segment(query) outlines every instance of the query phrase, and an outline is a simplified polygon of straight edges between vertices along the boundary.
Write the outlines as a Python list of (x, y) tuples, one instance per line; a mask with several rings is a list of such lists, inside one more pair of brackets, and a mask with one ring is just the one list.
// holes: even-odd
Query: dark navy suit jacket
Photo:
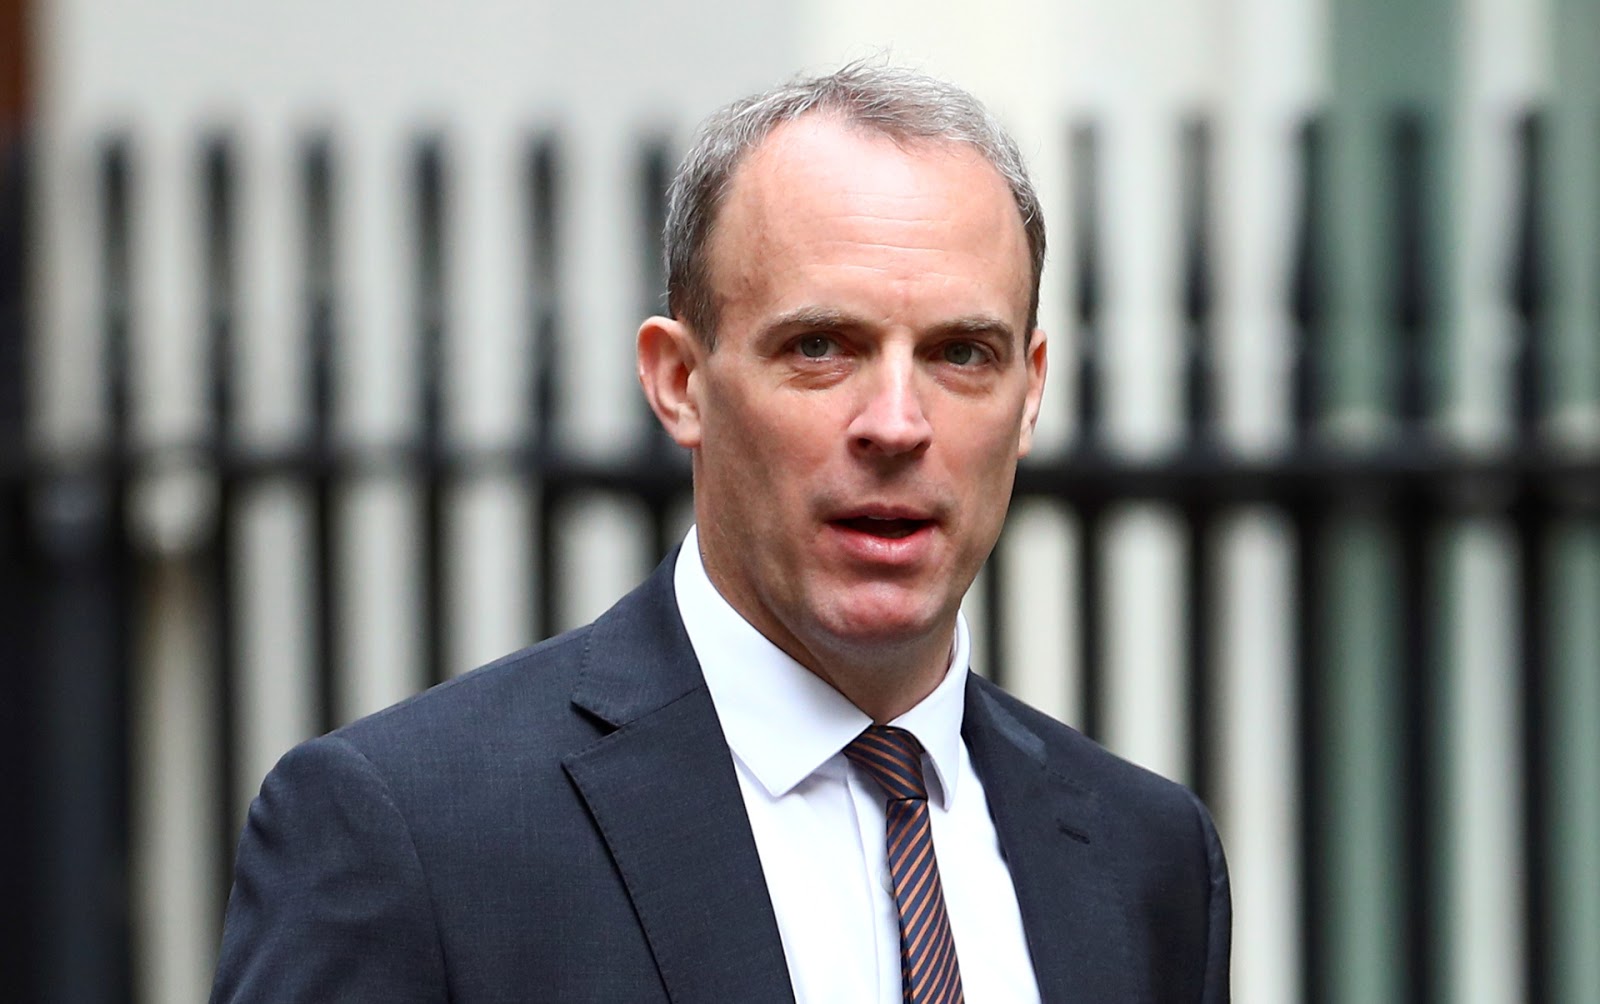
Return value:
[[(675, 605), (670, 557), (649, 580), (591, 625), (530, 648), (290, 751), (266, 778), (241, 839), (212, 1000), (223, 1002), (739, 1002), (793, 1001), (783, 950), (728, 746)], [(1188, 790), (1119, 760), (1077, 733), (974, 676), (968, 684), (963, 734), (985, 789), (1016, 891), (1039, 988), (1046, 1002), (1222, 1002), (1228, 999), (1230, 898), (1222, 850), (1207, 811)]]

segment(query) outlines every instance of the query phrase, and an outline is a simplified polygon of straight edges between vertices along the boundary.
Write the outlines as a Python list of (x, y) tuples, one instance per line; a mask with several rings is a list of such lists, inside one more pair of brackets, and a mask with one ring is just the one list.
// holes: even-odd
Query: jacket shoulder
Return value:
[(588, 625), (509, 654), (340, 727), (331, 734), (367, 754), (398, 741), (412, 746), (423, 736), (457, 733), (482, 735), (531, 717), (547, 719), (555, 712), (566, 710), (592, 626)]
[(991, 701), (1043, 742), (1046, 766), (1067, 784), (1093, 795), (1102, 812), (1114, 816), (1127, 814), (1153, 821), (1152, 816), (1172, 821), (1174, 815), (1191, 827), (1199, 813), (1203, 827), (1210, 827), (1210, 815), (1195, 794), (1186, 786), (1117, 755), (1083, 733), (1037, 709), (985, 679), (974, 677), (974, 685), (984, 698)]

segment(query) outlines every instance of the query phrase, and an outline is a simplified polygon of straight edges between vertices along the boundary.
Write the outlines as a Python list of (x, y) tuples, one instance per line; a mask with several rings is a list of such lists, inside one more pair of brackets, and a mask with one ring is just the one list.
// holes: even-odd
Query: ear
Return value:
[(703, 348), (698, 338), (688, 326), (675, 319), (654, 315), (643, 322), (637, 334), (637, 370), (640, 383), (649, 404), (670, 437), (682, 447), (696, 449), (701, 441), (700, 408), (693, 375), (699, 364)]
[(1047, 368), (1047, 337), (1043, 328), (1035, 328), (1030, 336), (1025, 361), (1028, 383), (1019, 435), (1018, 457), (1025, 456), (1031, 451), (1034, 431), (1039, 415)]

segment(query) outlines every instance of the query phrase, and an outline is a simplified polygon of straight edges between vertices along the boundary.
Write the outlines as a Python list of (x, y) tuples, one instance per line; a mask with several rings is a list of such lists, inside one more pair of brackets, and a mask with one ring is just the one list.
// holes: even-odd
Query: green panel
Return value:
[(1344, 0), (1331, 5), (1332, 49), (1331, 139), (1327, 261), (1332, 263), (1330, 341), (1323, 349), (1328, 375), (1327, 400), (1336, 433), (1391, 416), (1395, 405), (1397, 327), (1392, 295), (1394, 275), (1392, 138), (1397, 114), (1405, 110), (1419, 117), (1425, 145), (1425, 215), (1432, 231), (1427, 238), (1432, 325), (1426, 337), (1430, 402), (1439, 402), (1449, 386), (1442, 332), (1448, 331), (1453, 298), (1447, 260), (1451, 196), (1447, 158), (1451, 147), (1451, 94), (1456, 81), (1459, 15), (1457, 0)]
[(1592, 1004), (1600, 1000), (1600, 528), (1568, 525), (1553, 536), (1554, 610), (1553, 662), (1545, 714), (1548, 725), (1549, 854), (1555, 878), (1551, 890), (1551, 1004)]
[[(1330, 263), (1328, 343), (1322, 347), (1327, 432), (1338, 441), (1359, 443), (1388, 432), (1397, 414), (1402, 334), (1397, 309), (1395, 136), (1402, 113), (1409, 116), (1420, 135), (1425, 301), (1430, 311), (1421, 334), (1425, 402), (1435, 411), (1448, 404), (1445, 339), (1453, 324), (1453, 284), (1449, 273), (1452, 194), (1453, 92), (1457, 85), (1460, 13), (1458, 0), (1341, 0), (1331, 5), (1331, 81), (1324, 260)], [(1350, 518), (1331, 533), (1326, 705), (1322, 710), (1327, 798), (1317, 811), (1325, 829), (1327, 899), (1324, 1000), (1332, 1004), (1371, 1004), (1407, 1000), (1413, 967), (1430, 962), (1407, 957), (1408, 893), (1412, 878), (1406, 871), (1405, 741), (1402, 704), (1397, 541), (1381, 521)]]
[[(1546, 708), (1548, 753), (1549, 831), (1545, 836), (1552, 872), (1550, 907), (1551, 1000), (1557, 1004), (1590, 1004), (1600, 1000), (1600, 530), (1593, 521), (1561, 528), (1552, 541), (1553, 657)], [(1600, 57), (1600, 0), (1552, 0), (1551, 38), (1555, 55), (1546, 207), (1553, 246), (1552, 352), (1548, 371), (1558, 412), (1582, 425), (1600, 413)]]
[(1326, 950), (1329, 1004), (1363, 1004), (1403, 1000), (1409, 963), (1404, 955), (1405, 905), (1401, 740), (1395, 612), (1399, 606), (1394, 536), (1376, 522), (1350, 517), (1329, 528), (1329, 646), (1322, 718), (1327, 743), (1324, 753), (1327, 775), (1326, 798), (1318, 810), (1327, 850), (1325, 881), (1328, 897)]
[(1600, 408), (1600, 56), (1600, 0), (1555, 0), (1551, 27), (1556, 61), (1551, 111), (1551, 151), (1545, 208), (1554, 246), (1553, 325), (1554, 350), (1548, 358), (1547, 374), (1557, 408), (1570, 413)]

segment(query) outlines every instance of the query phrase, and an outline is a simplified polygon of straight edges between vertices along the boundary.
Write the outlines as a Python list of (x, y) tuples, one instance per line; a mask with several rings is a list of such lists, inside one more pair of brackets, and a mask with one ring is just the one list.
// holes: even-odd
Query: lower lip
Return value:
[(924, 524), (907, 536), (894, 538), (879, 536), (837, 523), (828, 523), (833, 538), (848, 557), (864, 563), (893, 566), (911, 566), (925, 559), (933, 548), (934, 524)]

